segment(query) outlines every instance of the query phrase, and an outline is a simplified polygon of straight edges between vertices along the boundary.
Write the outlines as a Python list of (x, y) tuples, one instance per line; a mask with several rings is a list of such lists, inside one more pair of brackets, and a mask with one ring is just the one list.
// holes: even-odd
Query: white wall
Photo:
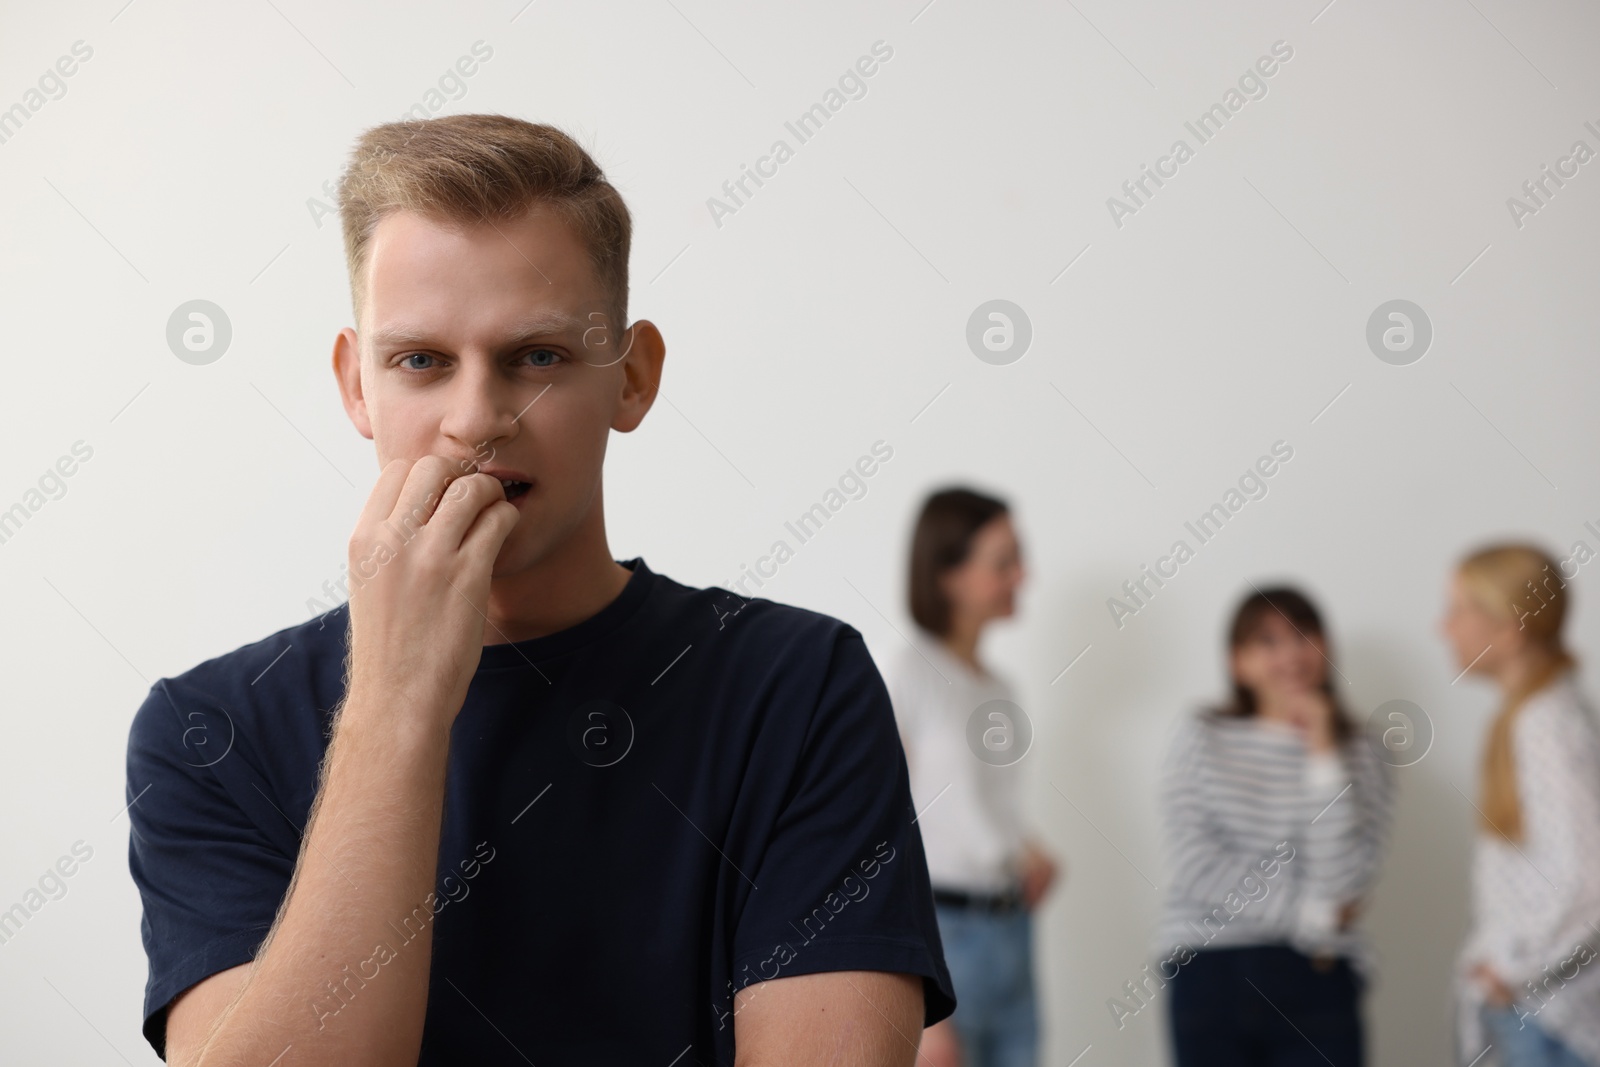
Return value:
[[(1220, 691), (1220, 625), (1249, 579), (1302, 581), (1330, 612), (1350, 704), (1363, 714), (1392, 697), (1422, 704), (1438, 732), (1429, 757), (1404, 772), (1395, 844), (1368, 920), (1385, 964), (1369, 1005), (1378, 1064), (1442, 1063), (1448, 1047), (1446, 969), (1463, 924), (1474, 761), (1491, 694), (1456, 674), (1435, 633), (1447, 568), (1468, 545), (1506, 533), (1599, 547), (1594, 368), (1600, 163), (1588, 165), (1519, 229), (1505, 201), (1580, 139), (1600, 150), (1596, 12), (1580, 3), (1338, 2), (1193, 4), (806, 3), (781, 10), (707, 0), (614, 4), (243, 4), (101, 0), (91, 5), (6, 4), (0, 19), (0, 108), (10, 107), (80, 39), (94, 54), (0, 149), (0, 318), (8, 333), (0, 508), (10, 507), (80, 439), (94, 455), (0, 550), (8, 736), (0, 751), (0, 907), (10, 906), (78, 839), (94, 859), (0, 951), (7, 1062), (153, 1062), (138, 1032), (144, 964), (126, 852), (124, 733), (148, 683), (306, 617), (305, 602), (338, 567), (376, 465), (338, 405), (326, 359), (350, 312), (336, 220), (310, 211), (363, 127), (398, 117), (480, 39), (494, 52), (444, 111), (500, 111), (562, 125), (590, 145), (636, 213), (633, 314), (657, 321), (670, 343), (664, 396), (640, 431), (613, 441), (607, 497), (613, 551), (695, 585), (730, 580), (880, 438), (895, 456), (762, 593), (847, 618), (884, 654), (901, 640), (905, 539), (916, 502), (935, 483), (969, 481), (1013, 500), (1032, 566), (1021, 614), (987, 649), (1016, 680), (1040, 736), (1023, 765), (1032, 811), (1070, 868), (1041, 925), (1049, 1063), (1150, 1064), (1165, 1056), (1163, 1017), (1146, 1011), (1118, 1032), (1104, 1003), (1138, 967), (1164, 878), (1156, 830), (1155, 771), (1175, 717)], [(1117, 629), (1106, 601), (1279, 438), (1295, 457), (1136, 617)], [(1372, 310), (1395, 297), (1421, 304), (1436, 328), (1427, 356), (1407, 367), (1381, 363), (1363, 337)], [(1003, 367), (979, 361), (964, 341), (968, 315), (995, 297), (1024, 307), (1034, 333), (1026, 357)], [(231, 348), (206, 367), (179, 362), (164, 339), (169, 314), (195, 297), (218, 303), (233, 324)], [(784, 129), (880, 39), (894, 57), (804, 146)], [(1280, 39), (1294, 55), (1207, 145), (1184, 129)], [(1105, 201), (1181, 136), (1196, 154), (1119, 229)], [(705, 202), (780, 137), (798, 151), (720, 227)], [(1577, 651), (1600, 657), (1588, 568), (1575, 581)]]

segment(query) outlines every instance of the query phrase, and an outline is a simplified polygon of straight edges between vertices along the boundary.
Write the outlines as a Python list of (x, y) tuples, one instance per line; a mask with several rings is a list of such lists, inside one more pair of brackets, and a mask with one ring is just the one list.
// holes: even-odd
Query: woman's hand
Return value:
[(1027, 910), (1032, 911), (1046, 894), (1057, 877), (1057, 866), (1047, 853), (1036, 843), (1030, 840), (1024, 843), (1019, 863), (1023, 903)]
[(1333, 752), (1336, 748), (1334, 730), (1335, 710), (1332, 702), (1326, 693), (1318, 689), (1307, 689), (1293, 696), (1289, 703), (1289, 720), (1303, 735), (1310, 750), (1317, 753)]
[(962, 1050), (959, 1035), (950, 1017), (922, 1031), (918, 1056), (919, 1067), (963, 1067)]
[(1488, 1003), (1497, 1007), (1505, 1007), (1513, 1001), (1512, 992), (1504, 983), (1492, 966), (1485, 962), (1478, 962), (1470, 972), (1484, 990)]

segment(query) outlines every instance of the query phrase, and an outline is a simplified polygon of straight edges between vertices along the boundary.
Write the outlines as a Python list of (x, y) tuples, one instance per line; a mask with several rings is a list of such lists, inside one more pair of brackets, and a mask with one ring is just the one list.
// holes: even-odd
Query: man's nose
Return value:
[(515, 435), (518, 422), (516, 398), (504, 382), (497, 380), (492, 368), (480, 366), (463, 366), (457, 376), (448, 400), (448, 408), (441, 426), (443, 433), (474, 448)]

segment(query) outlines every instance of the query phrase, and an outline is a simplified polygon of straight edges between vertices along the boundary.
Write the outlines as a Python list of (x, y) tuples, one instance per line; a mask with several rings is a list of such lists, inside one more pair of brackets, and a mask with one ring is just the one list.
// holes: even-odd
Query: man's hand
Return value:
[[(415, 1064), (421, 1045), (432, 957), (431, 899), (437, 875), (451, 724), (458, 715), (480, 656), (492, 564), (519, 515), (496, 480), (441, 456), (428, 456), (414, 464), (400, 459), (385, 466), (351, 539), (350, 683), (341, 705), (289, 892), (252, 965), (235, 967), (198, 982), (175, 1003), (168, 1019), (168, 1062), (185, 1067), (273, 1063), (292, 1047), (294, 1062), (355, 1066)], [(415, 918), (421, 929), (350, 1002), (323, 992), (390, 938), (397, 922)]]
[(431, 454), (413, 463), (396, 459), (385, 466), (360, 517), (349, 546), (352, 592), (350, 599), (351, 690), (406, 698), (405, 705), (420, 709), (436, 708), (447, 715), (446, 725), (458, 714), (480, 657), (491, 571), (496, 555), (520, 516), (494, 477), (469, 471), (473, 464)]

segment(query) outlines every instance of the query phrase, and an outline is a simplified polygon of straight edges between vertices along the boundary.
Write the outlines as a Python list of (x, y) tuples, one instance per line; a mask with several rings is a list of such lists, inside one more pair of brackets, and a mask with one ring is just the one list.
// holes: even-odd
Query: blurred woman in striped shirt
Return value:
[(1163, 805), (1171, 878), (1160, 933), (1160, 978), (1171, 983), (1170, 1018), (1177, 1067), (1319, 1064), (1359, 1067), (1364, 1055), (1359, 999), (1372, 965), (1352, 920), (1376, 878), (1390, 820), (1393, 790), (1389, 769), (1339, 706), (1330, 676), (1335, 673), (1320, 612), (1294, 588), (1256, 590), (1235, 612), (1228, 638), (1231, 699), (1180, 724), (1163, 771)]

